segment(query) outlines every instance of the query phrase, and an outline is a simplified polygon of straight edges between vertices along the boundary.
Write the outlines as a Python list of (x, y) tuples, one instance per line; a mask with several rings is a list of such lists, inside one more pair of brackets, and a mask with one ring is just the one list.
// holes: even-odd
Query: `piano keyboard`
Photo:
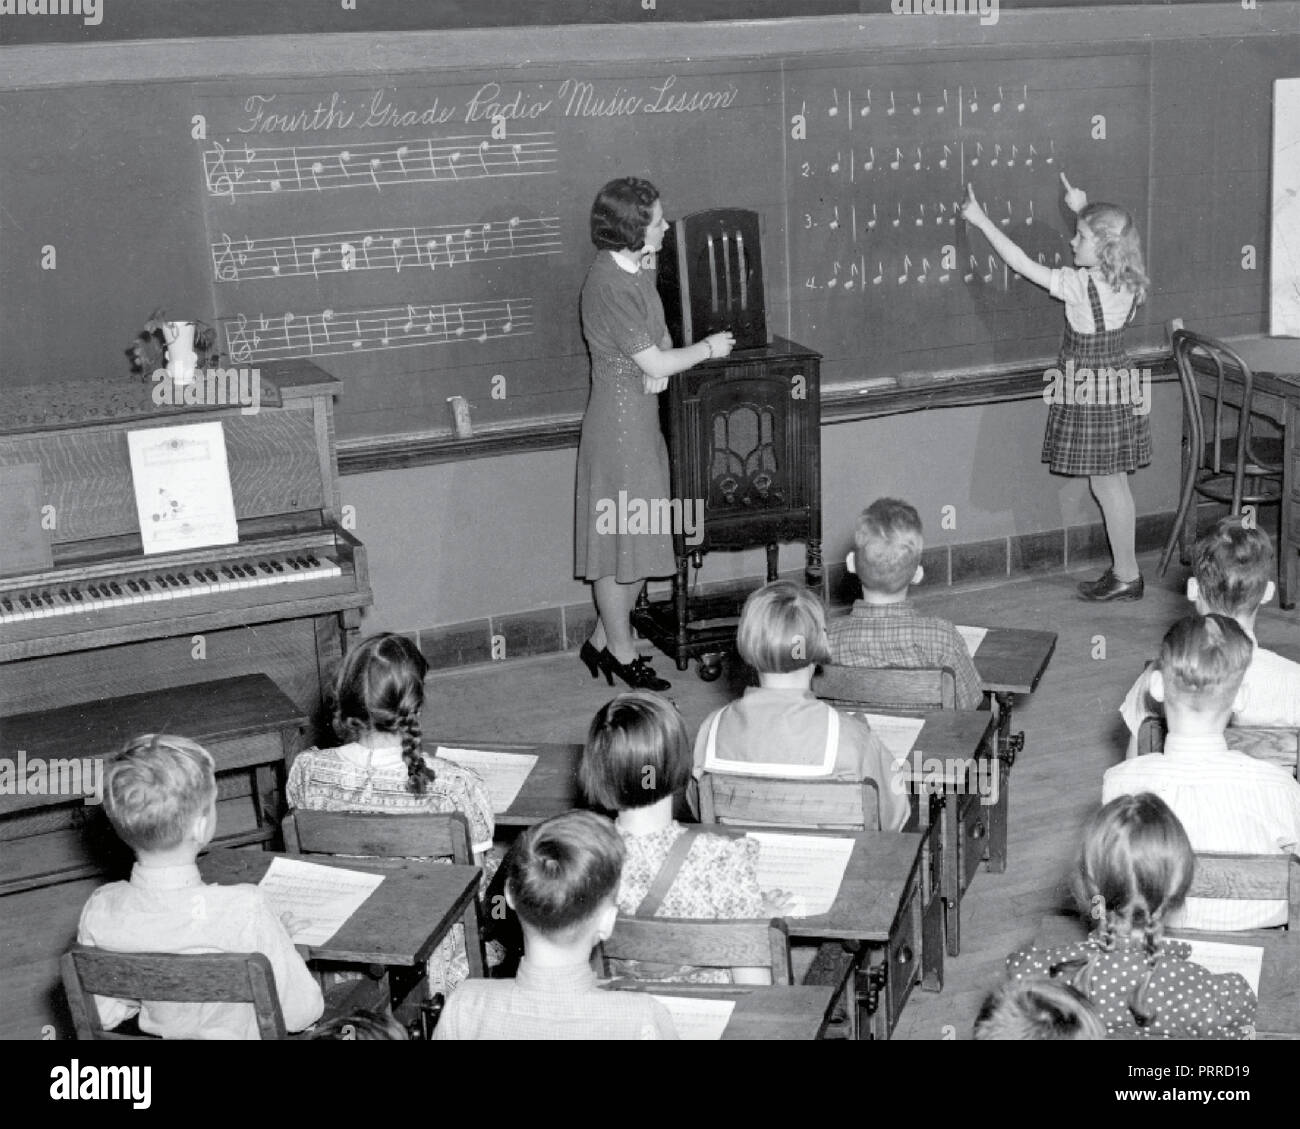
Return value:
[(342, 570), (336, 562), (305, 551), (242, 561), (145, 570), (121, 576), (64, 584), (54, 583), (31, 590), (0, 592), (0, 625), (170, 600), (232, 592), (245, 589), (321, 580), (342, 576)]

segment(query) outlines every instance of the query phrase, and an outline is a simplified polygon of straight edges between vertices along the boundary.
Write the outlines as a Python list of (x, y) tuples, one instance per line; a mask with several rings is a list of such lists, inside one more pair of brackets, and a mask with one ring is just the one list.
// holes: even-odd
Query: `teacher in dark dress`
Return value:
[(658, 398), (672, 376), (711, 358), (727, 357), (735, 343), (731, 333), (718, 333), (688, 347), (673, 349), (655, 284), (653, 264), (667, 228), (658, 192), (648, 181), (629, 177), (608, 182), (598, 195), (591, 211), (591, 238), (598, 251), (584, 283), (581, 299), (582, 327), (591, 357), (591, 393), (582, 426), (577, 465), (575, 524), (575, 574), (593, 584), (599, 620), (579, 656), (594, 678), (603, 672), (611, 686), (616, 675), (631, 687), (660, 690), (670, 687), (636, 651), (629, 617), (647, 577), (670, 576), (675, 570), (671, 531), (627, 532), (630, 523), (617, 520), (630, 506), (649, 507), (648, 512), (668, 512), (658, 504), (671, 498), (668, 453), (659, 423)]

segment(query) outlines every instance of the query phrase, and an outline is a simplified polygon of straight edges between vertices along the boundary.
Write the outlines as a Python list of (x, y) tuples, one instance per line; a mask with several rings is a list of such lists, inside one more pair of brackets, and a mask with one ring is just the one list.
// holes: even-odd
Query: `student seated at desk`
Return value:
[[(1152, 792), (1162, 797), (1182, 822), (1195, 851), (1245, 854), (1295, 852), (1300, 841), (1300, 783), (1282, 768), (1228, 748), (1223, 734), (1253, 651), (1250, 639), (1232, 618), (1215, 614), (1190, 616), (1176, 623), (1165, 636), (1158, 664), (1150, 678), (1150, 694), (1164, 703), (1168, 730), (1163, 755), (1141, 756), (1114, 766), (1104, 774), (1102, 802), (1127, 793)], [(1202, 930), (1241, 930), (1284, 925), (1287, 920), (1287, 902), (1278, 900), (1190, 898), (1177, 927)]]
[[(205, 885), (194, 860), (215, 834), (217, 789), (211, 755), (195, 742), (179, 736), (142, 735), (104, 763), (104, 809), (116, 833), (137, 855), (130, 880), (105, 884), (92, 893), (81, 913), (77, 942), (114, 952), (219, 953), (262, 953), (269, 959), (284, 1020), (289, 1032), (303, 1030), (320, 1018), (324, 1007), (321, 991), (282, 924), (256, 885)], [(152, 1002), (95, 997), (103, 1026), (109, 1030), (137, 1013), (141, 1032), (174, 1039), (257, 1039), (259, 1034), (252, 1004)]]
[[(1234, 619), (1254, 645), (1235, 706), (1231, 724), (1245, 726), (1300, 727), (1300, 665), (1258, 645), (1254, 631), (1259, 608), (1274, 597), (1274, 549), (1266, 533), (1257, 527), (1244, 528), (1239, 517), (1225, 517), (1194, 543), (1192, 576), (1187, 580), (1187, 595), (1201, 615), (1216, 613)], [(1137, 736), (1145, 717), (1163, 715), (1162, 705), (1149, 694), (1153, 667), (1148, 667), (1134, 684), (1119, 709), (1131, 733), (1128, 756), (1137, 757)]]
[[(758, 841), (686, 826), (673, 820), (673, 801), (684, 791), (691, 776), (690, 739), (681, 716), (669, 701), (647, 690), (621, 693), (598, 711), (590, 726), (579, 773), (582, 789), (591, 803), (616, 814), (615, 826), (627, 850), (617, 900), (621, 914), (699, 919), (775, 917), (791, 910), (790, 900), (776, 892), (767, 900), (758, 886)], [(697, 982), (771, 984), (769, 969), (718, 969), (672, 968), (622, 960), (613, 970), (614, 975)]]
[(1057, 976), (1089, 998), (1112, 1035), (1163, 1038), (1246, 1038), (1256, 1017), (1257, 998), (1241, 973), (1215, 974), (1191, 961), (1188, 943), (1164, 938), (1165, 926), (1184, 901), (1194, 873), (1195, 858), (1187, 835), (1171, 808), (1155, 794), (1118, 796), (1093, 816), (1086, 827), (1076, 892), (1081, 910), (1091, 916), (1096, 927), (1086, 940), (1047, 949), (1027, 948), (1008, 957), (1008, 970), (1014, 982)]
[(1013, 1040), (1100, 1040), (1108, 1038), (1106, 1026), (1086, 997), (1071, 985), (1049, 979), (1033, 980), (1009, 981), (988, 996), (981, 1007), (974, 1026), (974, 1038), (978, 1041)]
[(914, 668), (949, 667), (955, 672), (957, 708), (976, 709), (984, 701), (982, 685), (967, 646), (953, 624), (943, 618), (919, 615), (907, 598), (910, 585), (921, 583), (924, 573), (921, 563), (923, 544), (921, 519), (914, 506), (893, 498), (876, 499), (860, 516), (854, 537), (855, 547), (846, 558), (849, 571), (856, 573), (862, 588), (862, 598), (856, 601), (849, 615), (832, 621), (828, 628), (830, 662), (846, 666)]
[(545, 820), (521, 833), (504, 861), (506, 900), (518, 916), (524, 935), (524, 953), (515, 980), (466, 980), (450, 997), (433, 1035), (438, 1040), (601, 1040), (676, 1039), (672, 1019), (659, 1001), (641, 992), (600, 991), (590, 960), (594, 946), (611, 935), (618, 912), (616, 900), (624, 858), (624, 844), (608, 819), (591, 812), (573, 811)]
[[(332, 700), (334, 730), (346, 743), (338, 748), (305, 750), (294, 760), (285, 790), (291, 808), (337, 812), (367, 812), (392, 815), (459, 812), (467, 816), (476, 864), (484, 866), (484, 891), (498, 863), (490, 854), (495, 829), (492, 808), (483, 780), (473, 771), (445, 759), (431, 756), (422, 749), (420, 720), (428, 662), (408, 637), (381, 633), (363, 641), (347, 654), (336, 676)], [(469, 975), (462, 925), (457, 924), (431, 956), (428, 967), (431, 992), (447, 992)], [(497, 963), (500, 955), (490, 946), (488, 963)]]
[(811, 681), (817, 664), (829, 661), (824, 611), (816, 594), (790, 581), (774, 581), (753, 592), (745, 602), (737, 635), (738, 654), (757, 672), (761, 686), (747, 688), (742, 698), (708, 715), (697, 735), (694, 757), (694, 774), (720, 773), (809, 779), (874, 780), (877, 786), (879, 829), (899, 832), (910, 815), (907, 780), (887, 749), (861, 719), (841, 714), (812, 694)]

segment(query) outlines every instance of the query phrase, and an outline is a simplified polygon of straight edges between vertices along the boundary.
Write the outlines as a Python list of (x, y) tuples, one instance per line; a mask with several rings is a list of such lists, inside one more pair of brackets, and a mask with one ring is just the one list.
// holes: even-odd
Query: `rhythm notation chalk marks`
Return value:
[(500, 141), (480, 135), (398, 141), (282, 147), (249, 146), (227, 149), (219, 143), (203, 154), (207, 194), (233, 201), (239, 195), (360, 188), (378, 191), (393, 185), (550, 174), (556, 172), (558, 153), (553, 130), (518, 134)]
[(447, 344), (460, 341), (481, 343), (504, 337), (532, 334), (534, 322), (532, 297), (456, 303), (414, 305), (346, 311), (327, 309), (315, 314), (238, 315), (220, 320), (228, 352), (234, 364)]
[(474, 261), (491, 261), (561, 253), (560, 217), (548, 216), (526, 219), (515, 216), (506, 219), (472, 223), (401, 227), (234, 240), (227, 234), (210, 246), (216, 280), (234, 282), (273, 277), (280, 278), (368, 270), (438, 269)]

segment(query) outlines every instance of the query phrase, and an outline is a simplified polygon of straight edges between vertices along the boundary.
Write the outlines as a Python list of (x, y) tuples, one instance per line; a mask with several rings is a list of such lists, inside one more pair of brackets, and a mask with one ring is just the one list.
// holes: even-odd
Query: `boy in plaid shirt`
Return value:
[(872, 503), (860, 516), (855, 533), (855, 548), (846, 561), (861, 583), (863, 597), (856, 601), (849, 615), (827, 624), (832, 663), (849, 666), (918, 668), (947, 666), (955, 672), (957, 708), (976, 709), (983, 701), (982, 687), (968, 649), (953, 624), (941, 618), (920, 615), (907, 599), (910, 585), (920, 583), (924, 574), (920, 563), (923, 546), (921, 519), (915, 507), (898, 499), (882, 498)]

